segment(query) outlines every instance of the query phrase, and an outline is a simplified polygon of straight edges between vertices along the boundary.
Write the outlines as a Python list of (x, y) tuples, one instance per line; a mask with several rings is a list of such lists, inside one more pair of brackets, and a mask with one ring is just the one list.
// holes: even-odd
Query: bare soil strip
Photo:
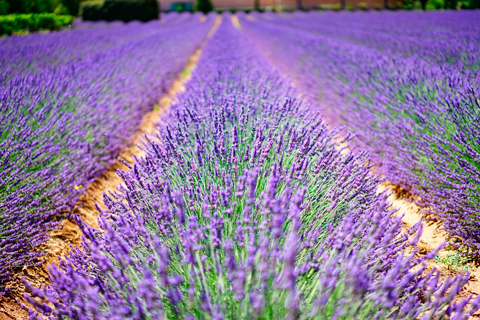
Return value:
[(235, 28), (240, 29), (241, 29), (241, 26), (237, 16), (233, 14), (231, 16), (232, 25), (233, 24)]
[[(396, 216), (402, 216), (405, 230), (411, 227), (422, 219), (423, 232), (417, 245), (420, 255), (424, 255), (432, 251), (447, 241), (449, 237), (448, 233), (443, 229), (441, 221), (425, 221), (420, 207), (413, 202), (414, 197), (390, 182), (386, 182), (378, 186), (378, 193), (382, 192), (386, 190), (391, 194), (387, 200), (391, 203), (393, 209), (398, 209)], [(480, 294), (480, 269), (475, 264), (458, 262), (446, 263), (435, 259), (428, 262), (429, 269), (434, 267), (441, 272), (442, 277), (453, 276), (461, 272), (470, 271), (470, 276), (469, 281), (460, 294), (460, 298), (468, 297), (470, 294), (475, 297)], [(438, 255), (442, 260), (460, 254), (456, 249), (447, 247), (439, 251)], [(476, 312), (475, 316), (479, 316), (480, 312)]]
[[(145, 135), (153, 135), (156, 130), (156, 124), (160, 122), (162, 114), (174, 103), (177, 94), (185, 90), (185, 84), (190, 78), (204, 47), (208, 40), (214, 33), (221, 23), (221, 16), (217, 15), (215, 23), (200, 46), (190, 58), (184, 69), (175, 81), (167, 94), (158, 103), (158, 108), (144, 115), (139, 129), (129, 140), (129, 146), (122, 150), (115, 164), (108, 168), (105, 173), (88, 186), (86, 193), (80, 197), (72, 212), (81, 217), (83, 221), (94, 227), (98, 228), (97, 219), (98, 213), (95, 207), (96, 202), (102, 209), (106, 208), (103, 202), (103, 194), (109, 190), (116, 190), (123, 181), (116, 173), (117, 169), (129, 170), (120, 160), (123, 159), (130, 164), (134, 164), (134, 157), (140, 158), (144, 153), (138, 146), (145, 142)], [(80, 246), (82, 233), (77, 224), (72, 220), (63, 220), (59, 228), (49, 234), (50, 240), (38, 249), (46, 253), (43, 264), (36, 267), (27, 268), (17, 273), (15, 282), (11, 284), (12, 290), (8, 295), (0, 298), (0, 320), (23, 319), (27, 316), (26, 312), (20, 308), (18, 302), (28, 304), (23, 297), (25, 288), (19, 279), (23, 277), (37, 287), (48, 285), (49, 281), (47, 266), (52, 263), (59, 264), (59, 257), (64, 258), (70, 251), (70, 246)], [(203, 15), (200, 20), (204, 23), (205, 19)]]

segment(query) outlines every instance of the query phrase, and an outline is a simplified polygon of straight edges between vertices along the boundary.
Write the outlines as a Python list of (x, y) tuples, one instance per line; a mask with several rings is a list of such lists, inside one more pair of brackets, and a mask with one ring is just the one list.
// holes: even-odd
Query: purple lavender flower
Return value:
[(154, 22), (143, 24), (100, 24), (95, 27), (42, 35), (8, 37), (0, 40), (0, 271), (0, 295), (12, 274), (28, 265), (40, 263), (41, 253), (32, 250), (48, 240), (47, 233), (58, 226), (58, 219), (71, 209), (89, 184), (114, 162), (119, 151), (138, 128), (143, 115), (150, 110), (171, 85), (212, 25), (214, 17), (209, 17), (205, 23), (199, 23), (199, 15), (176, 17), (169, 26)]

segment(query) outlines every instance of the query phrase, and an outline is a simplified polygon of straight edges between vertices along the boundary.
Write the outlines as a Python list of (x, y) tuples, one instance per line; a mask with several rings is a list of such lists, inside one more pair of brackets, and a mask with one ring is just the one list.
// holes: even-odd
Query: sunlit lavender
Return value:
[(38, 34), (26, 37), (17, 36), (0, 39), (0, 277), (0, 294), (6, 291), (5, 285), (12, 273), (41, 262), (42, 252), (32, 250), (48, 240), (48, 231), (57, 226), (59, 217), (65, 216), (89, 184), (114, 162), (119, 151), (139, 126), (143, 114), (151, 110), (171, 85), (213, 24), (214, 16), (199, 24), (199, 15), (178, 15), (167, 25), (162, 23), (96, 24), (91, 27), (45, 35)]
[(244, 31), (281, 71), (288, 75), (310, 99), (317, 102), (326, 118), (336, 126), (344, 126), (355, 134), (354, 144), (362, 149), (368, 150), (378, 172), (416, 196), (421, 196), (417, 201), (433, 219), (441, 218), (443, 227), (450, 233), (452, 242), (465, 245), (475, 257), (480, 247), (480, 226), (478, 216), (480, 208), (480, 96), (479, 91), (480, 11), (444, 12), (337, 13), (299, 12), (286, 16), (271, 14), (254, 14), (254, 20), (240, 17)]
[(372, 173), (369, 154), (343, 146), (349, 139), (338, 138), (338, 132), (327, 125), (317, 107), (298, 99), (299, 93), (261, 54), (243, 32), (234, 28), (228, 15), (223, 15), (223, 23), (206, 45), (185, 91), (163, 117), (157, 133), (143, 147), (147, 156), (137, 160), (130, 170), (119, 172), (124, 182), (119, 190), (103, 195), (107, 210), (99, 209), (101, 230), (94, 229), (77, 219), (85, 234), (83, 249), (78, 248), (58, 267), (50, 267), (52, 286), (40, 289), (31, 287), (32, 297), (27, 295), (34, 308), (29, 310), (30, 319), (431, 319), (467, 319), (478, 307), (478, 302), (456, 297), (470, 276), (463, 274), (441, 280), (438, 270), (426, 268), (425, 262), (435, 256), (436, 250), (420, 258), (415, 247), (421, 232), (421, 222), (403, 233), (401, 217), (393, 217), (385, 195), (375, 193), (380, 179)]

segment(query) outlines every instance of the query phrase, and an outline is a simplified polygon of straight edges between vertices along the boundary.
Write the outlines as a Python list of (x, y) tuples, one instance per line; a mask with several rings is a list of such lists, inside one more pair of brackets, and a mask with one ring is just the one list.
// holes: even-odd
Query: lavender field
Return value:
[[(209, 14), (169, 14), (159, 21), (144, 23), (79, 22), (73, 30), (0, 38), (0, 319), (213, 319), (468, 319), (480, 316), (475, 262), (480, 255), (480, 144), (480, 11), (444, 12), (321, 12)], [(72, 246), (57, 263), (46, 266), (45, 249), (53, 234), (62, 233), (64, 220), (72, 221), (83, 235), (80, 247), (65, 233), (64, 241)], [(91, 186), (114, 170), (119, 181), (115, 188), (102, 190), (103, 198), (92, 211), (99, 224), (92, 224), (74, 210), (92, 190)], [(418, 220), (410, 227), (403, 220), (407, 214), (388, 200), (392, 191), (417, 209)], [(423, 251), (424, 229), (433, 225), (447, 235), (439, 247)], [(153, 132), (139, 140), (132, 140), (152, 112), (158, 115)], [(138, 152), (128, 161), (118, 156), (137, 142)], [(43, 272), (48, 276), (39, 284), (23, 277)], [(379, 186), (387, 181), (395, 188), (380, 193)], [(458, 260), (447, 259), (453, 252)]]

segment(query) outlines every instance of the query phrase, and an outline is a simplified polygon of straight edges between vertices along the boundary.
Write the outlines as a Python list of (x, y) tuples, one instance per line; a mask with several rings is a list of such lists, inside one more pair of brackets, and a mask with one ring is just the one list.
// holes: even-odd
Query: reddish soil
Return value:
[[(121, 178), (116, 173), (116, 169), (129, 170), (119, 159), (124, 159), (130, 164), (134, 163), (134, 156), (140, 157), (145, 153), (137, 146), (145, 141), (144, 135), (152, 135), (156, 130), (156, 124), (160, 122), (162, 113), (174, 102), (177, 94), (185, 90), (184, 84), (189, 80), (206, 42), (213, 34), (220, 24), (222, 16), (218, 15), (214, 25), (200, 46), (190, 58), (183, 71), (175, 81), (169, 91), (159, 102), (159, 108), (144, 115), (139, 129), (129, 140), (129, 146), (121, 151), (117, 162), (106, 170), (104, 174), (95, 180), (87, 189), (86, 193), (82, 195), (72, 211), (83, 219), (87, 223), (92, 226), (98, 228), (97, 219), (98, 213), (95, 207), (96, 202), (102, 209), (106, 208), (103, 202), (103, 193), (109, 190), (116, 190), (122, 182)], [(82, 233), (75, 221), (71, 220), (63, 220), (59, 228), (49, 234), (50, 240), (42, 246), (38, 250), (46, 253), (43, 263), (36, 267), (25, 268), (14, 275), (15, 280), (10, 284), (11, 290), (9, 294), (0, 298), (0, 320), (24, 319), (27, 315), (25, 311), (19, 307), (19, 303), (28, 304), (23, 296), (26, 291), (24, 286), (19, 279), (23, 277), (32, 284), (38, 287), (46, 286), (50, 284), (47, 266), (53, 263), (56, 264), (70, 252), (70, 246), (80, 246)], [(205, 22), (203, 15), (199, 22)]]
[(240, 29), (241, 29), (241, 26), (237, 16), (235, 15), (231, 15), (231, 19), (232, 23), (233, 24), (235, 28)]
[[(449, 239), (448, 233), (444, 231), (440, 221), (425, 221), (421, 209), (414, 202), (415, 196), (410, 194), (401, 188), (386, 181), (377, 188), (379, 193), (386, 190), (392, 193), (388, 199), (394, 209), (398, 210), (396, 215), (401, 216), (404, 223), (404, 231), (411, 227), (419, 221), (422, 220), (423, 231), (417, 246), (419, 250), (419, 255), (424, 255), (432, 251), (437, 248)], [(459, 263), (456, 268), (449, 264), (434, 260), (431, 260), (427, 263), (428, 269), (435, 268), (440, 271), (443, 278), (447, 277), (451, 277), (463, 271), (459, 268), (468, 268), (470, 273), (469, 281), (460, 294), (459, 299), (465, 298), (471, 295), (476, 298), (480, 293), (480, 270), (474, 262)], [(458, 252), (454, 247), (446, 247), (438, 252), (439, 257), (445, 258)], [(476, 320), (480, 315), (480, 311), (474, 314)]]

